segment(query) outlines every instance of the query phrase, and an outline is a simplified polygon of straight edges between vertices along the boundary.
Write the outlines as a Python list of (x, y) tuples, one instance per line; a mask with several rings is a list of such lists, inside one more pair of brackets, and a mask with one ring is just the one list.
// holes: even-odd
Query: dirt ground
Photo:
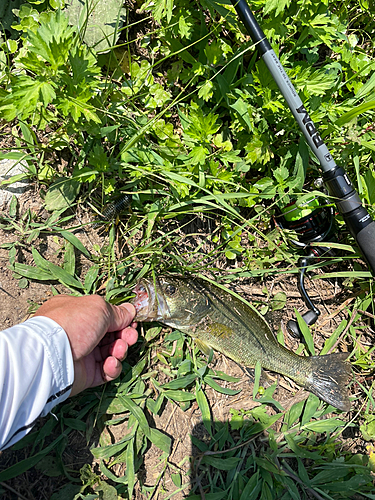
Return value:
[[(171, 437), (173, 443), (169, 463), (174, 465), (163, 474), (163, 464), (159, 463), (160, 451), (152, 445), (145, 454), (139, 477), (143, 484), (155, 488), (152, 500), (162, 500), (177, 489), (170, 476), (178, 471), (184, 475), (183, 483), (187, 482), (192, 458), (195, 452), (191, 440), (191, 434), (204, 440), (205, 432), (199, 407), (194, 403), (187, 412), (169, 401), (160, 416), (154, 418), (154, 425)], [(15, 233), (0, 230), (0, 329), (4, 329), (25, 320), (37, 306), (52, 296), (51, 284), (30, 282), (26, 288), (20, 288), (9, 267), (9, 251), (1, 247), (2, 243), (14, 242)], [(314, 338), (317, 351), (339, 324), (343, 317), (347, 317), (345, 306), (352, 304), (358, 290), (344, 291), (339, 280), (307, 280), (307, 286), (311, 297), (321, 310), (321, 315), (314, 329)], [(286, 320), (292, 316), (294, 306), (301, 311), (306, 311), (296, 286), (295, 277), (266, 278), (261, 282), (254, 280), (245, 280), (236, 284), (233, 289), (250, 301), (265, 302), (281, 291), (287, 294), (287, 306), (281, 311), (276, 311), (267, 318), (276, 331), (280, 327), (285, 331)], [(230, 388), (243, 390), (236, 396), (227, 396), (210, 389), (206, 390), (214, 420), (224, 421), (229, 419), (231, 409), (250, 409), (256, 404), (252, 400), (252, 378), (235, 363), (221, 355), (215, 355), (215, 368), (239, 378), (239, 382), (225, 384)], [(0, 495), (3, 500), (25, 499), (30, 500), (48, 499), (68, 481), (63, 475), (51, 476), (43, 468), (43, 463), (0, 485)], [(76, 478), (81, 467), (89, 463), (98, 472), (98, 463), (91, 454), (89, 447), (98, 443), (98, 432), (88, 438), (78, 431), (71, 433), (63, 457), (64, 462), (71, 475)], [(284, 378), (269, 374), (280, 382), (275, 397), (286, 407), (308, 396), (307, 392), (299, 389)], [(36, 189), (32, 188), (19, 199), (19, 212), (23, 213), (27, 208), (43, 215), (42, 203)], [(32, 447), (28, 446), (18, 451), (7, 450), (0, 455), (0, 471), (28, 457)], [(61, 258), (61, 247), (56, 239), (50, 238), (37, 243), (44, 256), (51, 260)], [(363, 450), (364, 444), (354, 431), (346, 444), (354, 452)], [(110, 441), (115, 442), (123, 437), (124, 425), (111, 426)], [(188, 484), (182, 491), (174, 496), (174, 500), (180, 500), (186, 497), (191, 488)], [(86, 244), (104, 236), (81, 234)], [(296, 349), (297, 343), (285, 332), (285, 336), (289, 349)], [(112, 471), (120, 476), (124, 471), (125, 464), (120, 464)], [(136, 484), (135, 499), (145, 499)], [(30, 259), (27, 247), (22, 253), (25, 263)], [(60, 293), (66, 292), (61, 285), (54, 285)], [(263, 292), (266, 284), (269, 296)], [(73, 498), (73, 494), (65, 496), (67, 500)], [(368, 333), (373, 333), (369, 322)], [(350, 347), (341, 345), (343, 351)]]

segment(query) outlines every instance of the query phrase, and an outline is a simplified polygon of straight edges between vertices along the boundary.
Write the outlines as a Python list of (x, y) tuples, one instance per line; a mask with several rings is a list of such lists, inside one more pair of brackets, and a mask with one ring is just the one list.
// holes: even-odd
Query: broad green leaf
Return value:
[(67, 240), (73, 245), (87, 257), (90, 258), (90, 253), (84, 246), (80, 240), (71, 232), (67, 230), (61, 230), (59, 231), (61, 235), (61, 236)]
[(189, 392), (182, 391), (178, 390), (167, 390), (162, 393), (165, 397), (166, 397), (172, 400), (182, 402), (195, 400), (196, 399), (195, 395)]
[(51, 273), (54, 277), (56, 279), (65, 285), (76, 288), (84, 289), (84, 287), (82, 283), (67, 272), (62, 268), (61, 267), (56, 265), (51, 262), (48, 262), (48, 266)]
[(53, 211), (65, 209), (69, 208), (73, 203), (80, 190), (80, 183), (74, 180), (62, 177), (51, 185), (48, 190), (45, 197), (45, 203), (47, 211)]
[(66, 426), (79, 431), (84, 432), (85, 432), (86, 428), (86, 423), (82, 421), (75, 418), (64, 418), (63, 421)]
[(346, 423), (339, 419), (330, 418), (332, 419), (319, 420), (319, 421), (310, 422), (304, 426), (306, 428), (312, 431), (321, 433), (326, 432), (331, 432), (335, 431), (338, 427), (342, 427), (346, 425)]
[(95, 487), (95, 492), (99, 492), (100, 497), (98, 498), (103, 498), (103, 500), (118, 500), (118, 493), (116, 488), (108, 483), (104, 481), (100, 481), (99, 485)]
[(239, 500), (245, 500), (256, 499), (259, 493), (262, 489), (262, 482), (259, 478), (259, 469), (255, 474), (251, 475), (245, 487), (242, 492), (241, 496)]
[(84, 282), (84, 287), (86, 294), (89, 294), (92, 290), (93, 285), (95, 282), (98, 276), (99, 272), (99, 267), (96, 265), (90, 267), (86, 274)]
[(340, 324), (333, 333), (326, 341), (322, 350), (320, 354), (321, 355), (327, 354), (329, 350), (333, 347), (340, 335), (344, 330), (345, 329), (347, 324), (347, 320), (343, 319)]
[(355, 95), (356, 100), (362, 99), (363, 98), (367, 95), (374, 89), (375, 85), (375, 72), (373, 72), (373, 73), (367, 82), (362, 85)]
[(94, 457), (98, 459), (102, 459), (107, 460), (119, 453), (123, 451), (128, 445), (129, 441), (133, 439), (137, 428), (137, 426), (133, 426), (131, 432), (120, 441), (116, 443), (105, 446), (94, 448), (90, 450)]
[(254, 384), (253, 391), (253, 399), (255, 399), (257, 394), (259, 390), (260, 379), (262, 371), (262, 368), (260, 363), (258, 361), (255, 366)]
[(223, 394), (230, 395), (235, 395), (241, 392), (241, 389), (235, 390), (228, 388), (223, 387), (218, 384), (213, 378), (208, 375), (204, 377), (205, 384), (206, 382), (207, 384), (218, 392)]
[(306, 401), (301, 401), (299, 402), (294, 404), (288, 411), (286, 415), (285, 420), (287, 424), (288, 430), (297, 420), (301, 416), (305, 402)]
[(309, 396), (305, 404), (305, 408), (302, 416), (301, 423), (303, 425), (307, 424), (315, 415), (318, 408), (320, 404), (320, 401), (318, 397), (312, 394), (309, 394)]
[(166, 453), (169, 454), (172, 442), (170, 437), (163, 433), (159, 430), (151, 427), (150, 432), (150, 436), (149, 438), (152, 443), (160, 449)]
[(51, 272), (42, 270), (38, 268), (15, 262), (14, 265), (14, 271), (20, 275), (32, 280), (45, 281), (51, 281), (55, 279)]
[(187, 375), (175, 379), (167, 383), (162, 386), (161, 385), (162, 389), (180, 389), (185, 388), (190, 385), (196, 380), (197, 376), (196, 374), (187, 374)]
[(308, 449), (304, 447), (299, 445), (297, 439), (295, 442), (295, 436), (294, 436), (290, 434), (286, 434), (285, 439), (291, 451), (293, 452), (299, 457), (307, 459), (314, 460), (312, 461), (318, 460), (321, 458), (319, 453), (311, 451), (308, 451)]
[(311, 355), (315, 356), (315, 350), (314, 341), (310, 330), (308, 326), (298, 311), (295, 308), (295, 315), (300, 329), (309, 351)]
[(128, 494), (130, 499), (133, 498), (133, 491), (136, 479), (135, 476), (135, 463), (134, 442), (132, 439), (128, 445), (126, 455), (126, 473), (128, 484)]
[(205, 455), (202, 461), (204, 463), (212, 466), (216, 469), (229, 471), (230, 470), (236, 467), (237, 467), (238, 464), (242, 459), (238, 457), (222, 458), (216, 457), (218, 456), (209, 455)]
[[(99, 467), (101, 471), (107, 478), (116, 483), (125, 484), (127, 484), (127, 478), (126, 474), (123, 476), (116, 477), (105, 465), (103, 461), (104, 460), (101, 460), (99, 466)], [(61, 500), (68, 500), (65, 498)]]
[(365, 112), (375, 108), (375, 100), (371, 101), (369, 101), (362, 104), (354, 107), (353, 109), (348, 112), (344, 113), (337, 121), (336, 119), (335, 125), (340, 126), (341, 126), (349, 122), (356, 117)]
[(285, 292), (279, 292), (275, 294), (275, 295), (271, 300), (271, 308), (273, 311), (278, 310), (280, 310), (284, 308), (286, 304), (287, 298)]
[(210, 100), (213, 95), (213, 83), (210, 81), (206, 81), (205, 84), (200, 87), (198, 92), (198, 96), (204, 99), (204, 101), (206, 101)]
[(123, 23), (126, 18), (126, 13), (122, 0), (87, 0), (85, 3), (78, 0), (66, 0), (66, 7), (65, 11), (71, 24), (80, 28), (83, 38), (87, 45), (97, 51), (108, 51), (112, 46), (116, 45)]
[(130, 411), (138, 422), (140, 427), (147, 438), (150, 438), (151, 431), (149, 425), (142, 409), (132, 401), (132, 399), (122, 394), (118, 394), (118, 398), (122, 403), (124, 407)]
[(21, 181), (27, 178), (28, 177), (27, 173), (23, 173), (25, 174), (17, 174), (13, 176), (12, 176), (8, 179), (2, 180), (0, 183), (0, 187), (3, 186), (16, 183), (16, 182)]
[(63, 268), (69, 275), (73, 275), (75, 271), (75, 255), (74, 246), (68, 241), (65, 242), (64, 261)]
[(252, 132), (253, 126), (251, 122), (248, 110), (248, 106), (246, 104), (243, 100), (243, 99), (239, 98), (235, 103), (230, 105), (230, 107), (234, 109), (238, 114), (240, 120), (244, 122), (244, 123), (250, 132), (251, 130)]
[(201, 387), (199, 385), (198, 380), (196, 383), (196, 398), (200, 411), (201, 411), (203, 423), (210, 435), (212, 435), (212, 427), (211, 414), (208, 402), (205, 394)]

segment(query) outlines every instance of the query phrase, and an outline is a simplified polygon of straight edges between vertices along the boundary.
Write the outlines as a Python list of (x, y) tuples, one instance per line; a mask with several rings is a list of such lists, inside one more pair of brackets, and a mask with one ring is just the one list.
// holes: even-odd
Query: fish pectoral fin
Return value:
[(198, 348), (207, 356), (209, 356), (212, 348), (202, 341), (196, 338), (194, 340)]

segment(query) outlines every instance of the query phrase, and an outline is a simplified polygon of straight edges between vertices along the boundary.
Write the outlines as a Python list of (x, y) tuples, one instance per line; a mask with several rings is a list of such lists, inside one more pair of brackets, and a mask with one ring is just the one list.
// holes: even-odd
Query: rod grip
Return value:
[[(357, 243), (360, 249), (362, 254), (366, 260), (374, 277), (375, 275), (375, 221), (372, 222), (359, 231), (356, 236)], [(343, 214), (344, 218), (345, 220), (345, 214)]]

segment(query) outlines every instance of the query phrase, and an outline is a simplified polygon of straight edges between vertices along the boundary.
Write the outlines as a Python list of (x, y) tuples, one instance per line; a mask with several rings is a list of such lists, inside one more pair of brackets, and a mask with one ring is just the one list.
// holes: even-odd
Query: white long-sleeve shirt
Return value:
[(68, 338), (63, 328), (54, 321), (46, 317), (37, 316), (23, 323), (0, 332), (0, 450), (7, 448), (19, 440), (30, 431), (38, 418), (47, 414), (53, 407), (67, 399), (70, 394), (74, 378), (74, 370), (72, 354)]

